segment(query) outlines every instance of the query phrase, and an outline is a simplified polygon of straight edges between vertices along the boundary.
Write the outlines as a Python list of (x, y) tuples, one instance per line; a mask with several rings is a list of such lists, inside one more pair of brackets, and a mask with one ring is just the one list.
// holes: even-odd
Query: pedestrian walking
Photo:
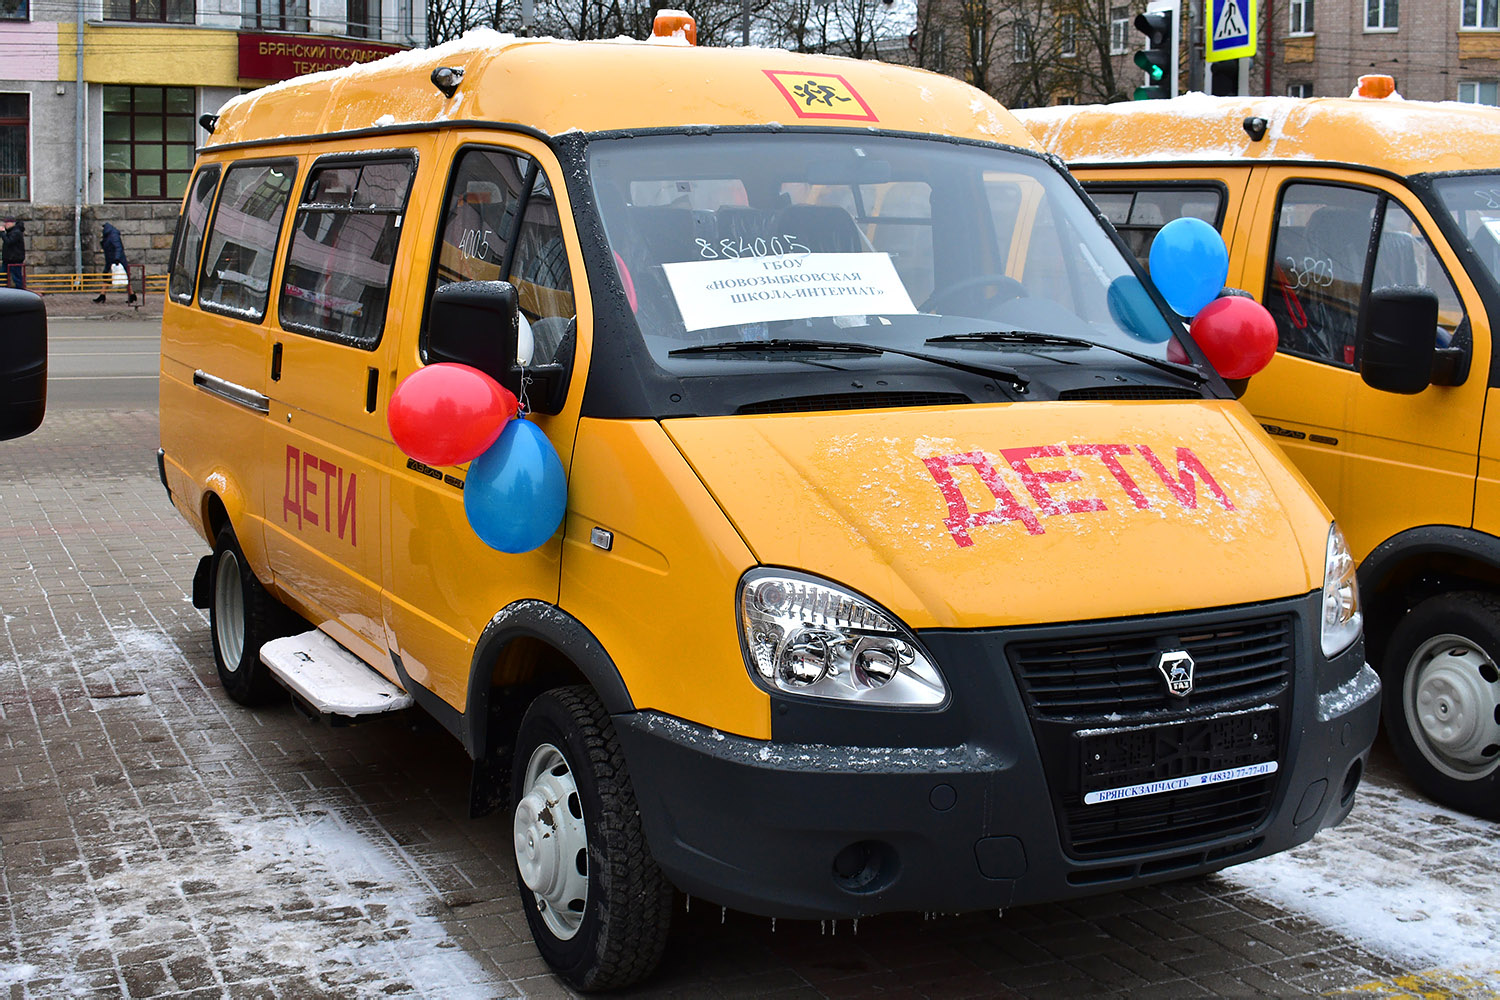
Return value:
[(110, 287), (124, 287), (128, 292), (127, 303), (134, 304), (137, 300), (137, 295), (129, 286), (128, 267), (122, 240), (118, 230), (111, 223), (103, 223), (100, 244), (104, 254), (106, 267), (110, 272), (110, 277), (106, 280), (105, 289), (92, 301), (101, 304), (106, 302), (106, 293)]
[(24, 233), (25, 227), (24, 222), (14, 218), (6, 218), (0, 224), (0, 241), (3, 241), (3, 249), (0, 253), (7, 274), (9, 287), (25, 289), (24, 268), (25, 254)]

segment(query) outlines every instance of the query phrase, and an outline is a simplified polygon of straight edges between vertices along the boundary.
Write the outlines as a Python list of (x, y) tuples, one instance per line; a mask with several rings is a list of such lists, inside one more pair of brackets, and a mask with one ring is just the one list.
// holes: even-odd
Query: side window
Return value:
[(1372, 190), (1297, 182), (1284, 188), (1277, 216), (1264, 303), (1278, 323), (1279, 351), (1352, 369), (1355, 363), (1357, 318), (1378, 197)]
[(275, 249), (296, 170), (294, 159), (238, 165), (227, 169), (207, 240), (199, 287), (199, 305), (206, 310), (258, 322), (264, 317), (268, 301)]
[(204, 233), (221, 170), (217, 164), (201, 168), (192, 183), (178, 223), (173, 245), (168, 294), (176, 301), (188, 304), (192, 299), (199, 266)]
[(1395, 201), (1388, 201), (1378, 244), (1371, 290), (1395, 285), (1420, 286), (1432, 290), (1438, 298), (1438, 347), (1447, 347), (1466, 318), (1461, 298), (1428, 239), (1406, 210)]
[(533, 331), (535, 364), (552, 362), (575, 316), (573, 286), (558, 210), (549, 180), (530, 158), (501, 150), (476, 148), (462, 152), (455, 166), (440, 233), (434, 287), (465, 280), (507, 280), (516, 286), (521, 313)]
[(1134, 188), (1085, 186), (1090, 196), (1121, 235), (1143, 269), (1147, 267), (1151, 242), (1159, 230), (1167, 223), (1181, 217), (1195, 217), (1217, 227), (1221, 225), (1225, 194), (1223, 189), (1214, 185), (1195, 186), (1175, 184), (1169, 186)]
[(533, 178), (529, 194), (524, 200), (508, 278), (517, 289), (521, 312), (531, 324), (535, 346), (534, 361), (539, 364), (550, 363), (555, 357), (576, 312), (571, 275), (558, 207), (551, 187), (542, 171), (533, 164)]
[(279, 304), (279, 319), (283, 329), (370, 349), (380, 340), (386, 316), (388, 295), (407, 197), (414, 172), (414, 161), (409, 157), (398, 160), (343, 159), (314, 166), (295, 219)]

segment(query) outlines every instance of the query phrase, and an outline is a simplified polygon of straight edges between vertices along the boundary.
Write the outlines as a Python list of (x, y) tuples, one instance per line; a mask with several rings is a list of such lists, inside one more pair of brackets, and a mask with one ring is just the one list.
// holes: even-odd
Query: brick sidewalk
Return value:
[[(187, 591), (203, 545), (170, 507), (155, 474), (155, 413), (83, 410), (53, 413), (36, 436), (0, 445), (0, 983), (13, 998), (67, 995), (540, 997), (570, 995), (545, 969), (529, 940), (516, 895), (506, 819), (466, 819), (467, 760), (455, 740), (418, 717), (336, 730), (308, 723), (285, 705), (251, 713), (231, 703), (217, 685), (204, 613), (191, 608)], [(1130, 993), (1153, 996), (1316, 994), (1393, 981), (1407, 971), (1306, 918), (1283, 911), (1219, 876), (1068, 904), (927, 920), (916, 914), (833, 925), (757, 919), (695, 902), (683, 913), (661, 973), (638, 995), (823, 997), (1067, 997)]]

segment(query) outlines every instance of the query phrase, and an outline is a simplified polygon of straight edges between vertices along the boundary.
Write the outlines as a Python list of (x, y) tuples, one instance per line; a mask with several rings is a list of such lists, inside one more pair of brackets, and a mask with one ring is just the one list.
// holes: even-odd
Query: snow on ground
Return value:
[(1352, 816), (1336, 829), (1322, 831), (1310, 843), (1284, 853), (1224, 871), (1220, 877), (1276, 905), (1301, 914), (1343, 934), (1362, 947), (1416, 969), (1435, 969), (1454, 974), (1475, 990), (1500, 991), (1500, 888), (1494, 884), (1493, 856), (1500, 847), (1500, 825), (1430, 805), (1400, 787), (1369, 782), (1363, 784)]
[(0, 966), (0, 985), (59, 974), (67, 981), (72, 958), (100, 948), (118, 953), (165, 946), (166, 956), (213, 953), (212, 964), (232, 983), (262, 974), (275, 979), (290, 970), (306, 972), (325, 989), (344, 995), (379, 995), (416, 989), (431, 997), (494, 997), (502, 987), (449, 937), (432, 913), (433, 899), (399, 859), (327, 810), (311, 809), (295, 815), (247, 818), (223, 814), (204, 816), (193, 832), (194, 846), (161, 853), (139, 852), (127, 842), (118, 847), (120, 867), (91, 881), (96, 894), (93, 905), (78, 892), (79, 863), (66, 864), (55, 871), (49, 909), (74, 916), (53, 931), (48, 954), (28, 954), (26, 966)]

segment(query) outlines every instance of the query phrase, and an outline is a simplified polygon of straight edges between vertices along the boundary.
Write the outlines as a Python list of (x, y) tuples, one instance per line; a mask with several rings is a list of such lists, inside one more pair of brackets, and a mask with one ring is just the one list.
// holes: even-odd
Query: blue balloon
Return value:
[(1163, 343), (1173, 335), (1171, 328), (1156, 302), (1143, 284), (1134, 274), (1120, 275), (1112, 281), (1107, 292), (1107, 303), (1111, 316), (1119, 326), (1136, 339), (1148, 343)]
[(463, 492), (465, 512), (471, 527), (488, 546), (503, 552), (517, 554), (531, 551), (547, 543), (561, 523), (566, 505), (566, 478), (559, 456), (547, 436), (530, 421), (519, 417), (508, 422), (497, 440), (470, 465)]
[(1228, 253), (1224, 241), (1212, 225), (1198, 218), (1182, 217), (1167, 223), (1155, 236), (1149, 252), (1149, 270), (1153, 282), (1171, 307), (1182, 316), (1190, 318), (1216, 297), (1225, 285), (1228, 272)]

